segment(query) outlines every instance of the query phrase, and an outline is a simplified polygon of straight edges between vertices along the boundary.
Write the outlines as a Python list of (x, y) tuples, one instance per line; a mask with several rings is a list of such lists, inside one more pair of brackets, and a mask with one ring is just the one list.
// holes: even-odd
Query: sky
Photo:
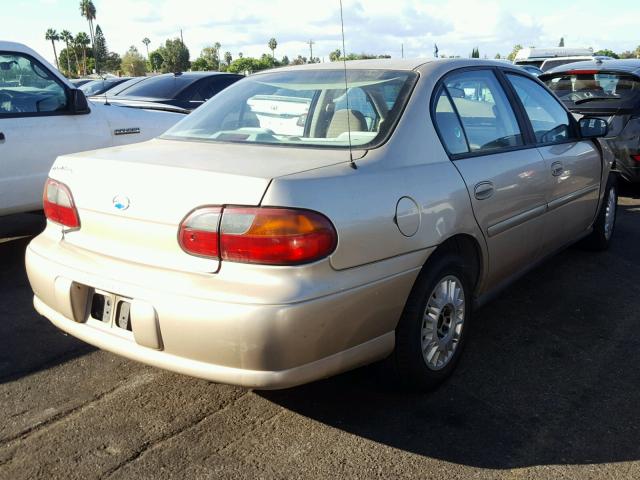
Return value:
[[(556, 46), (562, 36), (567, 47), (609, 48), (615, 51), (634, 50), (640, 43), (640, 2), (636, 0), (616, 0), (614, 9), (604, 8), (601, 0), (562, 1), (548, 0), (529, 1), (479, 0), (343, 0), (346, 52), (384, 54), (399, 58), (404, 47), (404, 57), (432, 57), (435, 43), (441, 54), (467, 57), (475, 46), (491, 59), (498, 53), (506, 56), (516, 44), (541, 47)], [(142, 38), (149, 37), (151, 51), (169, 38), (179, 36), (182, 27), (184, 41), (195, 61), (203, 47), (220, 41), (223, 52), (230, 51), (235, 59), (240, 51), (245, 56), (258, 56), (270, 52), (266, 44), (272, 36), (279, 41), (275, 56), (294, 58), (300, 54), (309, 58), (309, 40), (313, 40), (313, 56), (329, 61), (329, 52), (342, 47), (339, 0), (93, 0), (97, 10), (97, 22), (104, 32), (109, 50), (122, 54), (133, 44), (146, 56)], [(47, 28), (88, 32), (88, 25), (79, 13), (79, 0), (0, 0), (2, 19), (0, 39), (21, 42), (33, 48), (49, 60), (53, 60), (52, 44), (43, 39)]]

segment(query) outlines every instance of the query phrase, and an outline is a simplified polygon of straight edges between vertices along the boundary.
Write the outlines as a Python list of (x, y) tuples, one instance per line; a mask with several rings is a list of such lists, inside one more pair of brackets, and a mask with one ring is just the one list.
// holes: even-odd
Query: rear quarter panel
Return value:
[[(429, 76), (420, 79), (394, 132), (385, 145), (369, 151), (355, 161), (357, 170), (345, 163), (274, 179), (261, 203), (266, 206), (286, 206), (312, 209), (325, 214), (334, 224), (338, 233), (338, 245), (330, 260), (334, 269), (342, 270), (414, 252), (424, 251), (424, 255), (417, 260), (422, 265), (428, 258), (427, 248), (436, 246), (455, 234), (466, 234), (476, 238), (483, 253), (482, 264), (486, 262), (486, 245), (474, 218), (465, 184), (444, 150), (432, 124), (429, 112), (429, 101), (436, 78)], [(401, 197), (411, 197), (419, 207), (419, 228), (413, 236), (404, 236), (395, 222), (396, 206)], [(349, 158), (345, 150), (345, 161)]]

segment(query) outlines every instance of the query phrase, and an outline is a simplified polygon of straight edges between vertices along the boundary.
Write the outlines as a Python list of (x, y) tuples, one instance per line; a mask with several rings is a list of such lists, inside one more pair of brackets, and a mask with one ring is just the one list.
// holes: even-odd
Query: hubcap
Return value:
[(441, 280), (431, 292), (423, 317), (421, 332), (422, 355), (427, 367), (433, 370), (439, 370), (445, 367), (452, 359), (461, 339), (465, 316), (465, 297), (462, 283), (457, 277), (450, 275)]
[(615, 222), (617, 199), (615, 188), (612, 187), (609, 192), (605, 208), (604, 233), (606, 240), (610, 240), (612, 235)]

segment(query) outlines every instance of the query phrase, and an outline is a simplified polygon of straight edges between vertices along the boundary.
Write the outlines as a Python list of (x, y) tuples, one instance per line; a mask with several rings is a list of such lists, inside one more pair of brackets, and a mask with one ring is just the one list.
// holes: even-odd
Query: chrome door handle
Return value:
[(565, 171), (561, 162), (554, 162), (551, 167), (553, 176), (559, 176)]
[(474, 190), (474, 194), (476, 199), (481, 200), (487, 199), (491, 197), (494, 193), (495, 189), (493, 184), (489, 181), (485, 181), (479, 183), (475, 185)]

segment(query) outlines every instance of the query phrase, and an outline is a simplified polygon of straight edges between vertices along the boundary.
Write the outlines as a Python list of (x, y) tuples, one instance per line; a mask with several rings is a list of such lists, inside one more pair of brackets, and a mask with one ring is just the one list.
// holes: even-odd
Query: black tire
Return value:
[[(407, 301), (401, 318), (396, 329), (396, 338), (395, 349), (390, 357), (386, 359), (383, 366), (385, 374), (395, 387), (405, 390), (422, 392), (432, 390), (450, 376), (459, 361), (469, 329), (472, 305), (472, 290), (464, 260), (459, 255), (452, 253), (445, 253), (429, 261), (416, 281)], [(461, 335), (451, 358), (444, 367), (436, 370), (428, 366), (422, 352), (423, 331), (422, 331), (424, 314), (429, 300), (435, 288), (440, 282), (451, 275), (460, 281), (464, 295), (464, 319)]]
[[(612, 240), (615, 228), (615, 223), (617, 216), (618, 188), (617, 175), (611, 174), (607, 182), (601, 207), (593, 227), (593, 231), (580, 244), (580, 246), (589, 250), (598, 251), (603, 251), (608, 249)], [(607, 210), (608, 202), (610, 195), (614, 195), (613, 222), (608, 235), (606, 230)]]

